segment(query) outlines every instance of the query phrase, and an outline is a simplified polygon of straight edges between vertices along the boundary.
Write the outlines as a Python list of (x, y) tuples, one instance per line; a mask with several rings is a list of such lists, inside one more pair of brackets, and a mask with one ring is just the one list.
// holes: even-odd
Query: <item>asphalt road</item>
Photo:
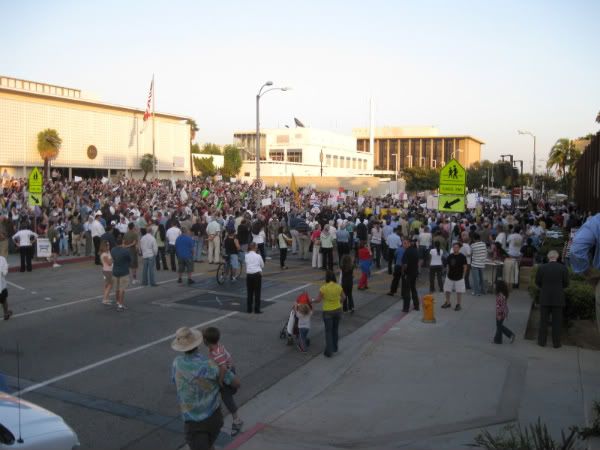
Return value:
[[(267, 260), (263, 281), (263, 315), (245, 314), (245, 283), (243, 279), (219, 286), (215, 279), (216, 265), (196, 264), (195, 285), (177, 284), (175, 272), (157, 271), (158, 287), (129, 286), (125, 299), (129, 309), (122, 313), (100, 304), (103, 284), (100, 268), (90, 263), (65, 265), (58, 269), (42, 269), (27, 273), (9, 274), (9, 302), (14, 314), (12, 320), (0, 322), (0, 372), (5, 374), (10, 388), (17, 391), (17, 346), (20, 354), (20, 384), (24, 398), (47, 408), (63, 417), (77, 433), (84, 449), (177, 449), (184, 443), (174, 386), (170, 380), (170, 365), (176, 353), (169, 347), (175, 330), (182, 325), (201, 327), (212, 325), (221, 328), (222, 340), (233, 356), (243, 385), (237, 396), (238, 405), (242, 405), (314, 357), (323, 357), (324, 337), (319, 305), (313, 321), (311, 333), (313, 345), (307, 354), (302, 354), (279, 339), (279, 333), (287, 319), (293, 300), (305, 289), (314, 297), (323, 281), (324, 271), (310, 268), (309, 262), (290, 257), (288, 270), (280, 271), (276, 255), (273, 260)], [(344, 316), (340, 328), (341, 336), (349, 334), (392, 305), (397, 299), (386, 296), (391, 277), (383, 270), (374, 274), (368, 291), (355, 291), (356, 314)], [(231, 440), (225, 428), (217, 444), (224, 446)]]

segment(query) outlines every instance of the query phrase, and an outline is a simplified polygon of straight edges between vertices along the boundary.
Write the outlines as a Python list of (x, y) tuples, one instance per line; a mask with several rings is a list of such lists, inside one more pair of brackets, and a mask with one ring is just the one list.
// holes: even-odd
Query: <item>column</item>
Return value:
[(386, 166), (387, 166), (386, 170), (390, 170), (390, 161), (391, 163), (390, 156), (390, 139), (387, 139), (385, 140), (386, 144), (386, 149), (387, 161)]
[(72, 181), (72, 169), (73, 168), (69, 167), (68, 172), (68, 177), (69, 181)]
[(423, 167), (423, 140), (421, 137), (419, 140), (419, 158), (418, 165), (419, 167)]

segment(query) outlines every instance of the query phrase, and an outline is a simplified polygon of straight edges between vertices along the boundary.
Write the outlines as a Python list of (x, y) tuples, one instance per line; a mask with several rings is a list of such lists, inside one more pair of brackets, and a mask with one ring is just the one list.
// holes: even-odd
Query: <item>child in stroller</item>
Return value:
[(297, 298), (294, 304), (286, 322), (280, 333), (280, 339), (287, 339), (287, 345), (293, 345), (295, 342), (301, 352), (306, 352), (307, 348), (310, 344), (310, 339), (307, 337), (310, 330), (310, 322), (312, 314), (312, 302), (307, 292), (302, 292)]

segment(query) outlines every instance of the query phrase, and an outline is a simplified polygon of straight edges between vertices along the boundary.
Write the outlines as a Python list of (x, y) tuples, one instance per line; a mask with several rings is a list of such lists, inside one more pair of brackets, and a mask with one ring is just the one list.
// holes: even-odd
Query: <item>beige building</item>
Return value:
[(369, 154), (373, 153), (375, 170), (394, 171), (412, 167), (426, 167), (433, 168), (440, 167), (454, 157), (466, 168), (481, 159), (481, 146), (484, 142), (474, 137), (467, 135), (440, 135), (438, 130), (433, 127), (383, 127), (374, 129), (374, 152), (370, 151), (368, 128), (361, 128), (353, 129), (353, 133), (357, 140), (357, 152), (364, 154)]
[[(22, 176), (35, 166), (42, 167), (44, 163), (37, 150), (37, 133), (47, 128), (56, 129), (63, 142), (57, 158), (51, 162), (52, 167), (60, 170), (64, 176), (102, 176), (128, 173), (140, 177), (139, 161), (143, 154), (152, 153), (152, 119), (143, 122), (144, 110), (99, 102), (85, 97), (80, 90), (7, 77), (0, 75), (0, 171), (4, 174)], [(187, 117), (157, 112), (155, 116), (154, 148), (159, 171), (171, 173), (178, 178), (189, 175), (190, 169), (189, 145), (190, 127), (186, 123)]]

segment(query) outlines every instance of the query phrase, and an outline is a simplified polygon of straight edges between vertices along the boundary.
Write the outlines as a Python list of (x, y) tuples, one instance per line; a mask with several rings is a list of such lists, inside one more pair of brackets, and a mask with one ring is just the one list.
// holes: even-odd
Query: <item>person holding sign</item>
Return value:
[(28, 226), (23, 225), (20, 230), (12, 238), (19, 249), (21, 265), (20, 268), (20, 272), (32, 272), (33, 244), (39, 235), (30, 230)]

